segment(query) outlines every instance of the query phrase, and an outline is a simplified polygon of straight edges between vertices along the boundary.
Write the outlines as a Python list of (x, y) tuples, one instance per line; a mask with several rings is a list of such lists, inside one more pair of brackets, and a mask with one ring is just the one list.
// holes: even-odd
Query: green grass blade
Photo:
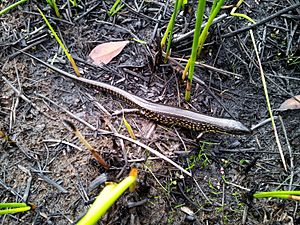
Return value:
[(49, 5), (53, 8), (57, 17), (61, 17), (60, 12), (59, 14), (59, 10), (56, 3), (56, 0), (46, 0)]
[(21, 0), (17, 2), (12, 4), (13, 5), (11, 5), (0, 11), (0, 16), (4, 14), (10, 10), (23, 3), (29, 0)]
[(200, 55), (202, 49), (208, 33), (208, 31), (214, 19), (219, 12), (221, 8), (224, 3), (224, 0), (220, 0), (216, 5), (214, 9), (215, 10), (212, 10), (209, 16), (207, 23), (202, 32), (199, 39), (198, 46), (198, 55)]
[(161, 41), (161, 48), (164, 49), (166, 42), (166, 41), (168, 37), (168, 42), (166, 51), (165, 60), (166, 62), (167, 57), (168, 57), (171, 45), (172, 40), (173, 28), (174, 30), (175, 20), (177, 15), (180, 10), (180, 8), (184, 5), (184, 1), (182, 0), (176, 0), (173, 13), (171, 17), (166, 30)]
[(214, 11), (217, 4), (218, 0), (214, 0), (211, 10), (211, 12)]
[(110, 16), (113, 16), (122, 9), (125, 5), (123, 4), (119, 6)]
[(271, 191), (269, 192), (258, 192), (254, 194), (253, 195), (254, 198), (260, 198), (269, 197), (286, 196), (293, 195), (300, 196), (300, 191)]
[(21, 212), (24, 212), (30, 210), (31, 208), (30, 206), (26, 206), (26, 207), (13, 208), (9, 209), (0, 210), (0, 215), (9, 214)]
[(117, 13), (124, 5), (122, 5), (117, 8), (117, 7), (121, 1), (122, 0), (116, 0), (115, 2), (109, 11), (108, 14), (110, 17)]
[(199, 0), (198, 3), (197, 11), (197, 15), (195, 27), (194, 35), (193, 39), (192, 50), (190, 58), (186, 66), (186, 68), (184, 72), (183, 73), (183, 78), (185, 78), (185, 76), (187, 69), (189, 69), (189, 73), (186, 90), (185, 95), (185, 100), (188, 101), (190, 100), (190, 93), (191, 89), (192, 79), (193, 76), (189, 76), (194, 74), (194, 69), (195, 63), (197, 56), (198, 40), (200, 35), (204, 12), (206, 4), (206, 0)]
[(77, 7), (77, 3), (76, 0), (68, 0), (72, 3), (73, 7)]
[(11, 202), (13, 203), (0, 203), (0, 208), (12, 208), (25, 207), (28, 205), (25, 203)]
[(172, 41), (173, 32), (175, 23), (175, 19), (179, 11), (182, 6), (183, 0), (176, 0), (174, 11), (174, 12), (171, 19), (171, 24), (169, 33), (168, 44), (167, 44), (165, 60), (166, 62), (166, 60), (169, 55), (170, 50)]
[[(185, 100), (188, 101), (190, 100), (190, 94), (193, 76), (194, 70), (194, 66), (196, 59), (197, 55), (199, 56), (201, 52), (208, 33), (208, 31), (214, 19), (220, 10), (223, 4), (224, 4), (224, 0), (218, 0), (220, 1), (215, 0), (214, 2), (206, 25), (202, 31), (197, 41), (197, 48), (196, 53), (193, 51), (195, 47), (194, 42), (193, 43), (192, 53), (190, 58), (186, 66), (183, 74), (183, 78), (185, 78), (187, 71), (189, 71), (188, 76), (187, 84), (185, 94)], [(196, 54), (196, 56), (192, 55)]]

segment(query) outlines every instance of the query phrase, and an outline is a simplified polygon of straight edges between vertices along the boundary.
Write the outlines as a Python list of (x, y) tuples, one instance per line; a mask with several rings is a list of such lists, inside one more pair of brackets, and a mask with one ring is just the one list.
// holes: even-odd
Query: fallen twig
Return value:
[(222, 34), (222, 38), (226, 38), (234, 36), (238, 34), (252, 29), (258, 26), (262, 25), (275, 18), (291, 10), (298, 8), (300, 6), (300, 2), (297, 3), (281, 10), (276, 13), (273, 14), (268, 17), (248, 26), (237, 30), (227, 34), (223, 35)]

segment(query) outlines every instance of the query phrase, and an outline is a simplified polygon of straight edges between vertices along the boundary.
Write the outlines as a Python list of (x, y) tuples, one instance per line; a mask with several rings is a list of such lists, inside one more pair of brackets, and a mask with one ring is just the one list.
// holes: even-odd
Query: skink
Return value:
[(25, 54), (51, 69), (67, 77), (85, 84), (93, 88), (102, 90), (119, 98), (124, 100), (125, 102), (139, 110), (140, 114), (155, 121), (168, 125), (173, 125), (178, 126), (197, 131), (206, 132), (218, 132), (232, 134), (238, 134), (238, 135), (251, 133), (251, 131), (244, 125), (240, 122), (235, 120), (223, 118), (218, 118), (205, 115), (197, 112), (175, 107), (154, 103), (146, 100), (142, 98), (129, 93), (121, 89), (111, 85), (101, 82), (87, 79), (80, 77), (75, 76), (43, 61), (27, 53), (23, 52)]

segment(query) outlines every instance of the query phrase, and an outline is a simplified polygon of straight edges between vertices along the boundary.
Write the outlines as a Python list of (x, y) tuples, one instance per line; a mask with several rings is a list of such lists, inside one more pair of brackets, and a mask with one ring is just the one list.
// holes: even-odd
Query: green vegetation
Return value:
[(114, 4), (108, 13), (108, 14), (110, 17), (114, 15), (119, 11), (126, 5), (123, 4), (119, 5), (121, 1), (122, 0), (116, 0)]
[(66, 48), (61, 40), (55, 31), (46, 17), (42, 11), (38, 8), (38, 10), (44, 20), (49, 28), (52, 34), (63, 50), (71, 64), (77, 76), (80, 76), (80, 73), (78, 68), (73, 58)]
[(169, 194), (171, 193), (173, 189), (177, 187), (177, 181), (172, 179), (172, 176), (168, 182), (167, 181), (165, 186), (164, 188), (167, 192)]
[(46, 0), (47, 2), (53, 9), (54, 10), (57, 17), (61, 17), (61, 16), (58, 9), (56, 2), (56, 0)]
[(166, 52), (165, 61), (166, 63), (167, 58), (169, 55), (170, 47), (171, 47), (173, 31), (175, 23), (175, 20), (177, 15), (180, 10), (186, 3), (185, 1), (181, 0), (176, 0), (173, 13), (170, 19), (166, 30), (161, 41), (161, 48), (164, 49), (165, 47), (166, 41), (168, 37), (168, 42)]
[(239, 0), (239, 2), (235, 5), (237, 6), (233, 7), (232, 12), (231, 10), (230, 15), (238, 17), (241, 17), (249, 21), (254, 24), (255, 22), (253, 19), (246, 15), (241, 13), (236, 13), (237, 8), (245, 1), (243, 0)]
[[(224, 0), (214, 0), (213, 3), (208, 20), (204, 28), (201, 33), (201, 28), (203, 20), (204, 12), (206, 4), (206, 0), (198, 0), (198, 5), (197, 9), (195, 29), (194, 34), (191, 55), (185, 68), (183, 72), (182, 79), (185, 80), (187, 76), (187, 81), (185, 95), (185, 100), (188, 101), (190, 100), (190, 95), (195, 64), (197, 56), (199, 56), (202, 50), (205, 41), (208, 34), (208, 31), (214, 19), (219, 12), (221, 8), (224, 3)], [(164, 49), (167, 38), (168, 38), (168, 44), (166, 50), (165, 62), (168, 57), (170, 50), (172, 40), (172, 36), (176, 17), (181, 8), (188, 2), (181, 0), (176, 0), (173, 13), (171, 17), (166, 30), (161, 41), (161, 48)]]
[(16, 213), (20, 212), (24, 212), (29, 210), (33, 207), (27, 205), (26, 203), (0, 203), (0, 215)]
[(72, 3), (73, 7), (77, 7), (77, 3), (76, 0), (68, 0)]
[(296, 65), (300, 63), (300, 56), (293, 56), (289, 57), (287, 62), (288, 62), (289, 65)]
[(185, 100), (188, 101), (190, 100), (190, 95), (194, 70), (197, 55), (199, 57), (208, 34), (208, 31), (215, 17), (216, 17), (225, 1), (223, 0), (214, 0), (210, 13), (208, 20), (204, 28), (201, 33), (201, 30), (202, 20), (204, 13), (204, 9), (206, 4), (206, 0), (199, 0), (198, 2), (197, 15), (195, 28), (194, 39), (193, 38), (192, 52), (190, 58), (183, 72), (182, 79), (185, 80), (186, 78), (187, 73), (188, 75), (185, 94)]
[(285, 199), (296, 200), (300, 201), (300, 191), (271, 191), (269, 192), (257, 192), (253, 194), (253, 197), (256, 198), (269, 198), (269, 197)]
[(135, 188), (135, 184), (137, 179), (137, 173), (138, 173), (137, 169), (133, 168), (130, 172), (129, 176), (127, 177), (122, 181), (118, 184), (112, 182), (108, 182), (104, 189), (102, 191), (98, 196), (88, 211), (85, 216), (83, 216), (77, 224), (78, 225), (93, 225), (97, 223), (97, 222), (106, 212), (119, 197), (129, 188), (130, 191), (133, 192)]
[(23, 3), (29, 0), (21, 0), (17, 2), (12, 4), (13, 5), (11, 5), (0, 11), (0, 16), (4, 14), (10, 10)]
[(195, 165), (199, 165), (203, 168), (204, 168), (211, 163), (209, 159), (208, 154), (205, 152), (207, 151), (206, 146), (210, 144), (211, 143), (205, 142), (203, 142), (201, 146), (197, 155), (191, 155), (188, 159), (187, 158), (188, 162), (189, 167), (185, 169), (188, 170), (194, 169)]

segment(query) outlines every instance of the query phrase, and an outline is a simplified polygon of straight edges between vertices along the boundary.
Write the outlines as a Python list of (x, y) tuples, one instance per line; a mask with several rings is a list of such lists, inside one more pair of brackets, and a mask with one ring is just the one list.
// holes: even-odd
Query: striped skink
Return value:
[(205, 115), (197, 112), (184, 109), (150, 102), (142, 98), (129, 93), (121, 89), (111, 85), (105, 83), (87, 79), (80, 77), (75, 76), (51, 65), (27, 53), (23, 52), (25, 54), (41, 63), (47, 67), (67, 77), (72, 79), (83, 83), (93, 88), (102, 90), (115, 96), (123, 100), (130, 105), (138, 109), (141, 115), (161, 123), (169, 125), (173, 125), (182, 127), (197, 131), (206, 132), (218, 132), (232, 134), (248, 134), (252, 132), (244, 125), (240, 122), (235, 120), (223, 118), (218, 118)]

